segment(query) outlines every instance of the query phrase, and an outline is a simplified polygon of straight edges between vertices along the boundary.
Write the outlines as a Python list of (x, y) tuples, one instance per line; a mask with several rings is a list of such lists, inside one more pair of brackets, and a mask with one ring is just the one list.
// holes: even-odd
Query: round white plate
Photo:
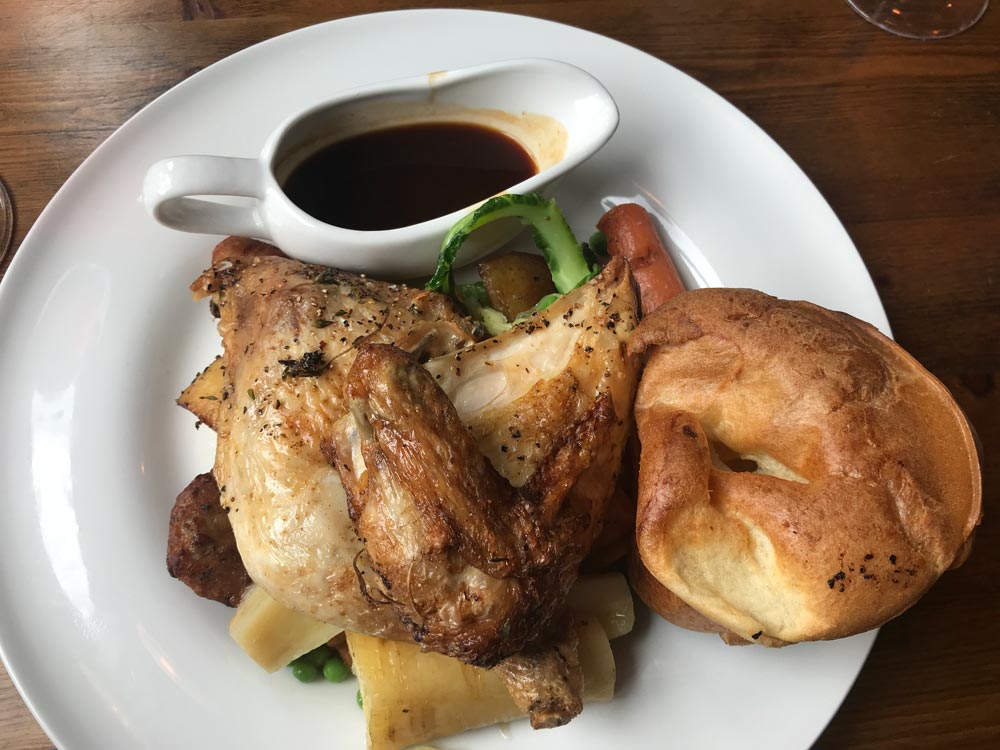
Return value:
[[(185, 286), (207, 265), (214, 238), (176, 233), (156, 225), (138, 198), (146, 166), (163, 157), (186, 153), (252, 156), (275, 126), (289, 114), (349, 86), (513, 57), (551, 57), (580, 65), (604, 82), (621, 108), (621, 127), (605, 150), (563, 182), (559, 201), (582, 237), (611, 198), (641, 198), (661, 217), (689, 282), (752, 287), (841, 309), (889, 330), (876, 293), (853, 244), (830, 209), (802, 172), (764, 133), (714, 93), (671, 67), (628, 46), (577, 29), (512, 15), (433, 10), (355, 17), (302, 30), (253, 47), (212, 66), (156, 100), (109, 138), (68, 181), (35, 224), (0, 288), (0, 500), (0, 640), (3, 658), (29, 705), (57, 745), (69, 749), (363, 747), (362, 715), (354, 701), (355, 684), (301, 686), (288, 673), (264, 674), (228, 638), (229, 609), (196, 597), (167, 574), (164, 562), (168, 514), (178, 490), (212, 464), (214, 436), (173, 403), (180, 390), (220, 347), (206, 305), (191, 302)], [(807, 748), (830, 718), (863, 664), (875, 634), (784, 649), (726, 648), (716, 636), (694, 635), (642, 614), (633, 635), (614, 643), (619, 667), (618, 697), (609, 705), (591, 706), (566, 728), (533, 733), (523, 722), (511, 726), (509, 740), (494, 728), (437, 743), (440, 748)]]

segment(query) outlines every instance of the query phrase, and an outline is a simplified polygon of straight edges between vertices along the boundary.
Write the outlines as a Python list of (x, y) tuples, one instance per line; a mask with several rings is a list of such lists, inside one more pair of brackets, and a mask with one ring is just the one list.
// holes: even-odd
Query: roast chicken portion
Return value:
[(556, 726), (580, 710), (580, 670), (557, 614), (602, 523), (620, 464), (637, 380), (637, 363), (624, 346), (636, 322), (636, 303), (627, 264), (614, 261), (601, 275), (499, 336), (477, 341), (478, 328), (443, 296), (291, 261), (258, 242), (230, 239), (217, 248), (212, 266), (192, 286), (196, 297), (211, 297), (225, 353), (211, 369), (222, 389), (210, 417), (218, 435), (214, 476), (249, 578), (286, 607), (360, 633), (405, 640), (478, 664), (495, 665), (536, 726)]

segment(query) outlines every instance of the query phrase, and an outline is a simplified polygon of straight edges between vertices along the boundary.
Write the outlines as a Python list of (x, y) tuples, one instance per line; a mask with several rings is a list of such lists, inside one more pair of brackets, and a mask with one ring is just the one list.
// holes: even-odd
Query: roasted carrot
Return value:
[(623, 204), (610, 209), (599, 221), (597, 227), (605, 235), (609, 255), (623, 257), (628, 261), (639, 288), (643, 315), (647, 315), (668, 300), (686, 290), (683, 283), (646, 210), (638, 204)]

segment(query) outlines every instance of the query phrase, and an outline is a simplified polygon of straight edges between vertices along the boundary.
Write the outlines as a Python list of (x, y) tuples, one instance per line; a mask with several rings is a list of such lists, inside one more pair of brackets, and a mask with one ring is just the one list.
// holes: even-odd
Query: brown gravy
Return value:
[(343, 228), (359, 230), (383, 230), (407, 226), (450, 213), (505, 190), (537, 173), (537, 166), (522, 146), (502, 132), (484, 126), (454, 122), (413, 124), (368, 132), (337, 142), (318, 151), (293, 170), (283, 185), (284, 192), (301, 209), (320, 221)]

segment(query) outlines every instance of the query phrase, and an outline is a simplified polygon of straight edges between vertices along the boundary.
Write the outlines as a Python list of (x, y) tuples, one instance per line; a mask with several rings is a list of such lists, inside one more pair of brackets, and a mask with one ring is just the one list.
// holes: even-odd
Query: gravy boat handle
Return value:
[[(153, 164), (147, 172), (143, 185), (143, 200), (148, 211), (160, 222), (169, 227), (186, 232), (242, 236), (272, 241), (261, 207), (264, 196), (264, 171), (258, 159), (199, 155), (170, 157)], [(255, 199), (250, 205), (229, 205), (192, 196), (237, 196)]]

